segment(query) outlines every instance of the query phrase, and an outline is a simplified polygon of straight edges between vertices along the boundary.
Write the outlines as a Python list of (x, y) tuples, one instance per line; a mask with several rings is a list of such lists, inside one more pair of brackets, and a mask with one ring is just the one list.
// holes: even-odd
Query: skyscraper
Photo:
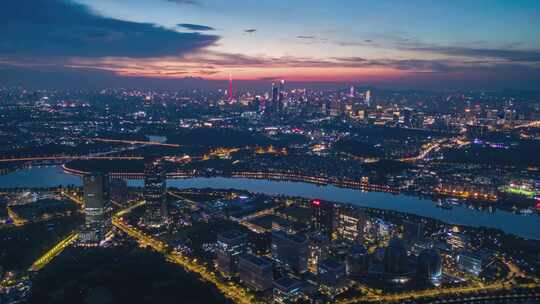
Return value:
[(412, 220), (404, 220), (403, 223), (403, 238), (410, 244), (414, 244), (414, 243), (422, 241), (424, 236), (424, 224), (419, 220), (414, 221)]
[(395, 238), (390, 241), (388, 246), (385, 250), (384, 257), (384, 272), (391, 274), (402, 274), (406, 272), (407, 262), (407, 252), (403, 243), (400, 239)]
[(421, 280), (430, 282), (436, 285), (438, 284), (442, 276), (442, 260), (440, 254), (434, 249), (424, 249), (419, 255), (417, 261), (417, 277)]
[(363, 245), (359, 244), (355, 244), (350, 247), (348, 254), (346, 258), (346, 269), (349, 276), (355, 277), (367, 273), (369, 265), (369, 253)]
[(284, 109), (285, 95), (286, 94), (285, 89), (285, 80), (282, 79), (280, 82), (278, 100), (277, 109), (280, 114)]
[(314, 200), (311, 202), (312, 214), (312, 228), (316, 231), (322, 234), (328, 236), (331, 240), (334, 228), (335, 209), (333, 203), (324, 202), (320, 200)]
[(315, 233), (309, 237), (309, 246), (308, 265), (310, 272), (316, 273), (319, 262), (327, 258), (330, 254), (330, 245), (331, 245), (329, 237), (325, 235), (319, 233)]
[(367, 90), (365, 94), (365, 102), (366, 106), (370, 107), (371, 103), (371, 91), (369, 90)]
[(350, 208), (340, 208), (338, 213), (337, 220), (337, 233), (339, 238), (345, 240), (352, 242), (362, 241), (364, 236), (364, 230), (366, 223), (366, 218), (364, 213), (356, 209)]
[(277, 86), (275, 82), (272, 82), (272, 91), (271, 96), (272, 104), (274, 105), (279, 99), (279, 89), (278, 84)]
[(108, 211), (109, 205), (108, 175), (98, 172), (94, 173), (91, 173), (83, 177), (85, 224), (80, 234), (81, 244), (87, 246), (97, 246), (104, 240), (111, 227), (110, 216)]
[(228, 95), (229, 101), (232, 101), (233, 97), (233, 84), (232, 75), (233, 74), (229, 73), (229, 88)]
[(146, 223), (152, 226), (158, 226), (164, 223), (167, 216), (166, 193), (166, 176), (162, 161), (163, 160), (156, 158), (145, 161), (144, 182), (144, 186), (143, 195), (147, 205), (147, 213), (145, 217)]

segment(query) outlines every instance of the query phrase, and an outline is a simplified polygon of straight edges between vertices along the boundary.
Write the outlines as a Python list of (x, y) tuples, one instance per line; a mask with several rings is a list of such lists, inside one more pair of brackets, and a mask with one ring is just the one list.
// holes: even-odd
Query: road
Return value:
[(382, 303), (408, 301), (416, 299), (441, 297), (448, 296), (462, 297), (468, 295), (480, 292), (489, 292), (509, 290), (520, 288), (533, 290), (534, 289), (540, 288), (540, 285), (535, 283), (525, 284), (512, 284), (499, 282), (491, 284), (483, 285), (461, 287), (439, 288), (417, 291), (405, 292), (393, 294), (381, 295), (374, 295), (362, 296), (339, 301), (340, 304), (350, 304), (360, 302), (384, 302)]
[(123, 221), (119, 214), (125, 215), (129, 211), (122, 210), (113, 217), (113, 225), (138, 241), (143, 246), (149, 246), (159, 253), (163, 254), (167, 261), (181, 266), (187, 271), (198, 274), (203, 281), (213, 284), (222, 294), (236, 303), (245, 304), (257, 303), (253, 295), (249, 294), (244, 288), (232, 282), (223, 282), (218, 278), (214, 272), (208, 270), (205, 266), (200, 263), (198, 263), (196, 259), (192, 259), (180, 253), (173, 251), (163, 242), (154, 237), (143, 232), (139, 229), (129, 225)]
[(413, 162), (425, 159), (430, 153), (434, 151), (439, 149), (443, 143), (447, 141), (447, 139), (439, 139), (441, 140), (436, 140), (423, 146), (422, 149), (418, 155), (414, 157), (399, 159), (403, 162)]
[(10, 217), (16, 227), (19, 227), (25, 225), (27, 222), (28, 221), (21, 217), (15, 212), (14, 212), (10, 206), (6, 207), (9, 218)]

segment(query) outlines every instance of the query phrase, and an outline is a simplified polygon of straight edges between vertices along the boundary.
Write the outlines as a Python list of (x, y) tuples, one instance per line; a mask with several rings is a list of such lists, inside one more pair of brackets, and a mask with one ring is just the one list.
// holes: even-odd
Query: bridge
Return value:
[(34, 262), (28, 270), (33, 272), (38, 271), (44, 267), (57, 256), (66, 248), (75, 241), (78, 237), (77, 233), (74, 232), (70, 234), (65, 238), (58, 243), (52, 248)]
[(536, 127), (540, 127), (540, 121), (533, 121), (519, 125), (513, 127), (513, 129), (529, 128)]
[(0, 159), (0, 163), (13, 162), (36, 161), (53, 161), (76, 160), (140, 160), (145, 159), (141, 156), (38, 156), (34, 157), (22, 157), (6, 158)]
[(137, 144), (148, 145), (162, 146), (180, 148), (178, 147), (182, 147), (178, 144), (175, 144), (165, 143), (154, 141), (150, 141), (130, 140), (108, 139), (104, 138), (88, 138), (88, 140), (103, 142), (112, 143), (119, 143), (135, 145)]
[(72, 195), (67, 192), (62, 190), (60, 193), (62, 195), (66, 197), (71, 200), (77, 204), (82, 208), (84, 207), (84, 203), (83, 199), (82, 199), (74, 194), (75, 195)]

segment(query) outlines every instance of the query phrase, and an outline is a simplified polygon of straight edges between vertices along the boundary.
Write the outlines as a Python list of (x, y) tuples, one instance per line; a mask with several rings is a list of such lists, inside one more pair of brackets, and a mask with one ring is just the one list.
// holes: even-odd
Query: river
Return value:
[[(469, 209), (465, 206), (454, 206), (451, 210), (438, 208), (432, 200), (412, 196), (375, 192), (363, 192), (358, 190), (335, 187), (330, 185), (326, 186), (319, 186), (308, 183), (237, 178), (214, 177), (210, 178), (168, 179), (168, 186), (173, 186), (179, 188), (198, 188), (235, 189), (253, 192), (310, 198), (316, 198), (343, 203), (349, 203), (354, 205), (384, 209), (414, 214), (440, 220), (447, 223), (478, 227), (482, 226), (497, 229), (526, 238), (540, 240), (540, 218), (536, 215), (523, 216), (506, 211), (498, 210), (493, 213)], [(27, 187), (52, 187), (62, 185), (82, 185), (81, 177), (64, 173), (60, 167), (56, 166), (49, 167), (31, 167), (0, 176), (0, 188)], [(133, 186), (139, 186), (143, 185), (143, 180), (130, 180), (129, 184)]]

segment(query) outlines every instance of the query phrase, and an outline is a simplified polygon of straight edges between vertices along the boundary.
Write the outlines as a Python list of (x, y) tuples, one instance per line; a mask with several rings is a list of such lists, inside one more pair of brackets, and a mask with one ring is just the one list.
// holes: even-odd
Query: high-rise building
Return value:
[(393, 238), (389, 243), (388, 247), (385, 249), (383, 262), (384, 264), (384, 271), (389, 274), (404, 274), (407, 270), (407, 252), (403, 243), (399, 238)]
[(110, 194), (110, 198), (112, 202), (117, 203), (121, 205), (123, 205), (127, 202), (129, 193), (127, 184), (126, 180), (120, 179), (111, 179), (109, 183)]
[(273, 293), (273, 297), (274, 303), (281, 304), (291, 304), (295, 303), (299, 300), (302, 295), (302, 285), (301, 281), (292, 278), (286, 277), (282, 277), (284, 278), (279, 279), (274, 282)]
[(264, 257), (260, 257), (250, 254), (245, 254), (239, 257), (238, 271), (239, 275), (241, 281), (251, 289), (257, 291), (263, 291), (272, 288), (273, 276), (272, 261)]
[(372, 100), (371, 91), (369, 90), (367, 90), (365, 94), (365, 102), (366, 106), (370, 107), (371, 105), (371, 98)]
[(288, 269), (290, 269), (298, 273), (303, 273), (307, 271), (308, 263), (308, 258), (309, 242), (307, 238), (301, 235), (292, 234), (288, 234), (283, 231), (272, 231), (272, 238), (271, 249), (272, 257), (276, 263)]
[(374, 224), (376, 228), (376, 237), (379, 239), (385, 239), (389, 238), (392, 234), (393, 228), (391, 224), (381, 219), (377, 219)]
[(311, 272), (316, 273), (317, 271), (317, 267), (320, 262), (328, 257), (330, 253), (330, 247), (331, 243), (329, 237), (326, 235), (318, 233), (309, 236), (309, 248), (308, 263), (308, 267)]
[(320, 291), (325, 294), (333, 298), (343, 290), (346, 286), (347, 280), (346, 273), (346, 269), (345, 265), (336, 261), (332, 259), (327, 259), (319, 263), (318, 268), (318, 273), (317, 275), (320, 286)]
[(412, 125), (412, 121), (413, 111), (410, 109), (404, 109), (402, 115), (403, 113), (403, 124), (408, 127), (411, 127)]
[(440, 255), (438, 251), (434, 249), (424, 249), (419, 255), (417, 261), (417, 276), (420, 280), (432, 282), (434, 285), (438, 285), (442, 276), (442, 260)]
[(357, 277), (367, 273), (369, 265), (369, 254), (367, 250), (363, 245), (359, 244), (355, 244), (351, 246), (348, 254), (346, 258), (346, 267), (347, 275), (353, 277)]
[(216, 265), (218, 270), (224, 277), (229, 278), (236, 276), (238, 271), (238, 265), (240, 256), (246, 253), (247, 249), (247, 233), (236, 230), (230, 230), (218, 235), (217, 242), (217, 247), (216, 256), (217, 254)]
[(97, 246), (104, 240), (111, 227), (111, 224), (109, 210), (109, 204), (108, 176), (109, 175), (97, 172), (95, 173), (91, 173), (83, 177), (85, 224), (80, 234), (81, 245), (90, 246)]
[(470, 237), (467, 235), (463, 233), (457, 232), (451, 232), (447, 234), (447, 239), (446, 237), (447, 244), (451, 246), (452, 250), (456, 252), (461, 251), (467, 249), (470, 241)]
[(285, 94), (286, 96), (285, 87), (285, 81), (283, 78), (280, 82), (279, 89), (279, 98), (277, 107), (278, 109), (278, 113), (282, 113), (285, 108)]
[(147, 205), (147, 212), (145, 216), (145, 222), (151, 226), (159, 226), (163, 224), (167, 217), (166, 185), (166, 176), (162, 161), (161, 159), (153, 158), (145, 162), (143, 195)]
[(457, 265), (459, 270), (466, 272), (470, 274), (478, 276), (481, 273), (488, 261), (487, 255), (480, 253), (469, 251), (463, 251), (457, 255)]
[(336, 97), (332, 99), (330, 103), (330, 111), (329, 115), (332, 116), (340, 116), (342, 113), (341, 108), (341, 104), (340, 100)]
[(320, 200), (311, 200), (312, 218), (312, 229), (321, 234), (326, 235), (331, 239), (334, 231), (335, 213), (335, 208), (334, 204), (328, 202), (324, 202)]
[(229, 85), (228, 96), (229, 94), (228, 98), (230, 102), (231, 101), (233, 100), (233, 84), (232, 75), (233, 74), (229, 73)]
[(411, 244), (417, 243), (422, 241), (424, 237), (424, 225), (418, 218), (416, 221), (410, 220), (404, 220), (403, 223), (403, 238), (408, 242)]
[(338, 237), (341, 239), (352, 242), (362, 241), (364, 236), (364, 229), (366, 222), (366, 218), (363, 212), (350, 208), (340, 208), (338, 213), (337, 230)]
[(274, 82), (272, 82), (271, 102), (271, 106), (269, 107), (267, 107), (267, 112), (271, 107), (271, 111), (268, 112), (278, 113), (279, 111), (280, 95), (280, 87)]

